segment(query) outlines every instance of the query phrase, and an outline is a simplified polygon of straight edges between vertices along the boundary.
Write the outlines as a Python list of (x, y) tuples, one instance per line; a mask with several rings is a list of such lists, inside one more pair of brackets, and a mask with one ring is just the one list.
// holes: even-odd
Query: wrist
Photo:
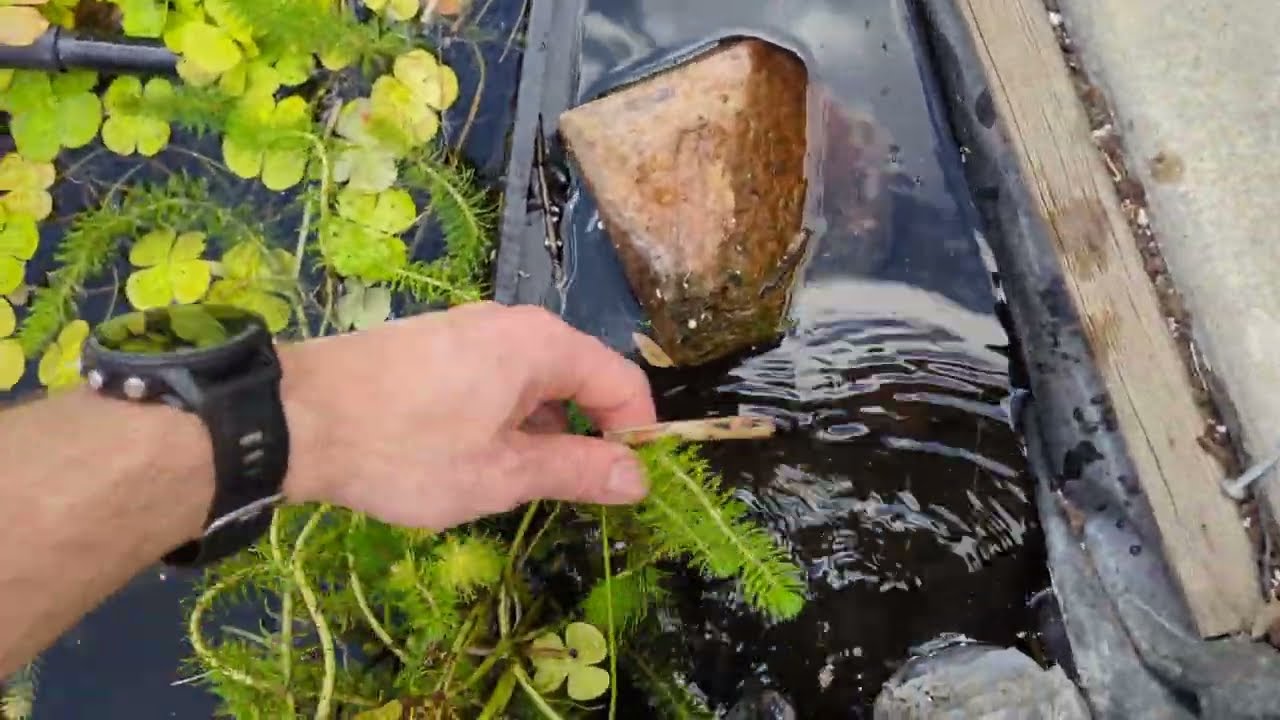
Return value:
[(323, 410), (319, 407), (323, 389), (317, 388), (315, 369), (308, 366), (308, 343), (276, 346), (282, 370), (281, 397), (290, 438), (290, 459), (282, 490), (288, 503), (326, 502), (332, 497), (330, 478), (333, 473), (328, 450), (332, 445), (325, 427)]

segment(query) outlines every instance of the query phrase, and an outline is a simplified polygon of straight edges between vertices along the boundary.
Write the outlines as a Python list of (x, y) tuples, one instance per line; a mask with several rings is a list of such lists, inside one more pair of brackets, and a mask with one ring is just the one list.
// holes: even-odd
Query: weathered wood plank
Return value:
[(1067, 275), (1069, 291), (1081, 317), (1121, 429), (1162, 536), (1163, 547), (1199, 629), (1207, 637), (1247, 630), (1260, 606), (1260, 592), (1252, 550), (1235, 507), (1218, 489), (1219, 465), (1196, 443), (1205, 422), (1193, 399), (1192, 388), (1101, 157), (1091, 141), (1087, 119), (1073, 87), (1041, 0), (958, 0), (989, 78), (991, 96), (1032, 193), (1050, 230)]

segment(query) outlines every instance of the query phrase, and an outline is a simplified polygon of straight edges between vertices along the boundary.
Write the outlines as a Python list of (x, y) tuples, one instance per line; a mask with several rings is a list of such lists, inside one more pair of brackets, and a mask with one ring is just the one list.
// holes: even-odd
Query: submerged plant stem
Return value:
[(398, 646), (372, 612), (364, 593), (362, 584), (356, 570), (354, 556), (348, 552), (347, 557), (351, 588), (360, 609), (366, 621), (374, 633), (387, 649), (391, 652), (403, 663), (407, 666), (412, 664), (408, 654)]
[(600, 523), (605, 591), (607, 598), (606, 608), (608, 641), (610, 662), (610, 691), (609, 720), (616, 718), (618, 684), (617, 679), (617, 650), (615, 628), (612, 583), (611, 548), (608, 538), (608, 508), (602, 508)]
[(524, 668), (517, 663), (513, 663), (512, 671), (522, 689), (529, 697), (531, 701), (547, 720), (564, 720), (549, 704), (546, 700), (534, 687)]
[[(293, 590), (286, 581), (281, 600), (280, 625), (280, 661), (287, 706), (291, 715), (296, 715), (296, 703), (290, 687), (292, 679), (293, 632)], [(283, 573), (287, 568), (280, 542), (280, 529), (282, 514), (278, 509), (273, 514), (269, 532), (269, 541), (274, 561), (278, 569)]]
[(336, 658), (333, 638), (323, 614), (319, 610), (318, 601), (302, 569), (305, 543), (321, 518), (328, 510), (328, 506), (322, 506), (311, 515), (301, 532), (295, 544), (294, 556), (291, 563), (294, 580), (303, 599), (320, 641), (323, 658), (324, 674), (315, 714), (316, 720), (327, 720), (330, 716), (330, 708), (336, 680)]

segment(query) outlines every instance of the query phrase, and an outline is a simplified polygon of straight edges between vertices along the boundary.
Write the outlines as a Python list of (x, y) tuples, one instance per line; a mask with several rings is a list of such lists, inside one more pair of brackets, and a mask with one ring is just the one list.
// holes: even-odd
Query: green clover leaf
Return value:
[(25, 372), (26, 360), (20, 343), (10, 337), (15, 331), (17, 324), (15, 311), (7, 299), (0, 298), (0, 391), (7, 391), (13, 388), (20, 380)]
[(359, 192), (346, 187), (339, 195), (337, 217), (330, 218), (321, 229), (322, 248), (326, 259), (339, 275), (360, 280), (368, 285), (393, 279), (408, 263), (406, 244), (396, 236), (409, 228), (416, 222), (417, 212), (412, 198), (405, 190), (395, 189), (376, 194)]
[(539, 692), (552, 693), (568, 680), (568, 694), (572, 699), (583, 702), (599, 697), (609, 688), (611, 681), (609, 671), (595, 666), (608, 656), (608, 645), (603, 635), (594, 625), (575, 621), (566, 627), (564, 640), (554, 633), (544, 634), (532, 642), (529, 653), (536, 672), (533, 685)]
[(391, 312), (392, 298), (390, 290), (384, 287), (369, 287), (354, 278), (344, 282), (345, 293), (336, 303), (337, 322), (340, 329), (366, 330), (386, 321)]
[(83, 345), (90, 332), (89, 324), (82, 320), (75, 320), (63, 328), (55, 341), (46, 349), (39, 362), (38, 369), (38, 380), (50, 390), (58, 390), (76, 386), (81, 382), (80, 362)]
[(287, 295), (294, 285), (291, 269), (294, 257), (291, 253), (280, 249), (269, 249), (257, 241), (244, 241), (225, 252), (221, 260), (224, 277), (212, 284), (205, 303), (228, 305), (241, 308), (262, 316), (273, 334), (286, 328), (292, 316), (291, 304), (281, 295)]
[(165, 27), (168, 14), (168, 2), (153, 0), (112, 0), (123, 12), (122, 27), (126, 35), (135, 37), (154, 38), (160, 38)]
[(116, 154), (127, 156), (136, 152), (146, 157), (154, 156), (168, 143), (171, 130), (168, 122), (142, 110), (143, 101), (162, 102), (173, 96), (174, 90), (169, 81), (162, 78), (151, 79), (144, 88), (140, 80), (134, 76), (124, 75), (114, 80), (104, 95), (104, 103), (108, 116), (102, 127), (102, 138), (105, 145)]
[(225, 28), (206, 22), (197, 15), (185, 20), (171, 32), (165, 34), (165, 40), (170, 49), (180, 55), (177, 70), (182, 79), (194, 86), (208, 85), (241, 62), (244, 57), (244, 52), (231, 33)]
[(397, 189), (379, 193), (363, 193), (346, 188), (338, 197), (338, 215), (385, 234), (399, 234), (413, 226), (417, 218), (417, 210), (411, 195), (405, 190)]
[(347, 183), (348, 187), (361, 192), (376, 193), (391, 189), (399, 175), (397, 165), (400, 154), (393, 145), (384, 144), (377, 136), (372, 127), (372, 102), (366, 98), (358, 98), (347, 103), (340, 113), (335, 129), (338, 135), (349, 142), (336, 153), (333, 170), (334, 178), (338, 183)]
[(413, 147), (421, 146), (433, 138), (439, 130), (440, 122), (438, 114), (416, 96), (414, 89), (394, 76), (384, 74), (374, 82), (370, 95), (373, 131), (385, 142)]
[(437, 111), (443, 111), (449, 108), (459, 97), (459, 83), (456, 73), (448, 66), (441, 63), (427, 51), (422, 49), (416, 49), (399, 56), (394, 62), (393, 71), (394, 77), (409, 88), (417, 101)]
[(403, 21), (411, 19), (416, 15), (421, 7), (421, 0), (365, 0), (365, 5), (372, 11), (393, 21)]
[(74, 71), (54, 76), (34, 71), (18, 71), (14, 75), (9, 88), (0, 98), (0, 108), (11, 113), (10, 131), (20, 153), (30, 161), (51, 162), (62, 148), (78, 148), (89, 144), (96, 136), (102, 117), (102, 102), (92, 91), (98, 80), (94, 72)]
[(228, 123), (227, 131), (223, 139), (223, 153), (226, 164), (236, 174), (247, 179), (261, 176), (263, 184), (271, 190), (280, 191), (294, 186), (304, 178), (309, 160), (310, 143), (307, 137), (311, 119), (309, 105), (300, 96), (289, 96), (277, 103), (270, 95), (259, 92), (249, 92), (242, 98)]
[(0, 160), (0, 190), (7, 193), (0, 197), (0, 212), (6, 216), (23, 215), (28, 216), (37, 221), (42, 220), (52, 213), (52, 198), (48, 190), (54, 182), (56, 175), (54, 166), (50, 163), (32, 162), (18, 153), (10, 153)]
[(8, 295), (22, 285), (25, 273), (26, 262), (34, 256), (39, 244), (39, 234), (36, 222), (31, 216), (23, 214), (10, 214), (0, 212), (0, 295)]
[(211, 265), (201, 258), (205, 245), (204, 233), (191, 232), (180, 235), (169, 229), (160, 229), (147, 234), (134, 245), (129, 254), (129, 262), (140, 269), (132, 273), (126, 283), (126, 295), (132, 305), (140, 310), (166, 306), (175, 301), (181, 304), (193, 303), (203, 297), (211, 283)]

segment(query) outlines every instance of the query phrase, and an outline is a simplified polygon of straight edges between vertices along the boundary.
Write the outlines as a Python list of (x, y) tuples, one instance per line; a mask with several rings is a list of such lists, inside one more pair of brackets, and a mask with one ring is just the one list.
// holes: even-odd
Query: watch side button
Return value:
[(95, 369), (89, 371), (86, 375), (86, 380), (91, 389), (98, 391), (102, 389), (105, 383), (105, 377), (101, 371)]
[(122, 388), (126, 397), (133, 400), (140, 400), (144, 398), (147, 391), (147, 387), (145, 381), (137, 377), (130, 377), (124, 381)]

